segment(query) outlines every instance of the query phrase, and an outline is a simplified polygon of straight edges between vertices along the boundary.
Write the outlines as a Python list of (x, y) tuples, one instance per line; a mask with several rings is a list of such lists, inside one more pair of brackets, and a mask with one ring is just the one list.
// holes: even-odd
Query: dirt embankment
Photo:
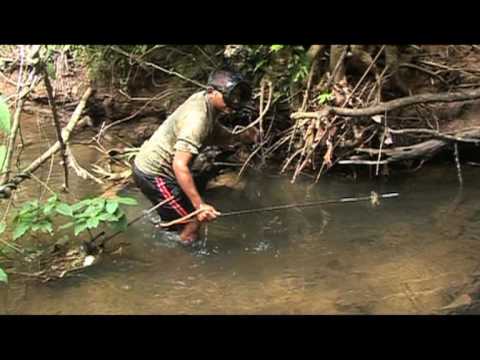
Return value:
[[(463, 129), (479, 128), (480, 124), (480, 102), (476, 100), (426, 104), (421, 103), (390, 112), (385, 118), (389, 129), (388, 134), (383, 128), (372, 123), (370, 117), (363, 118), (331, 116), (315, 121), (307, 118), (304, 122), (290, 119), (290, 115), (298, 110), (290, 103), (276, 99), (265, 116), (264, 126), (272, 129), (263, 149), (237, 149), (236, 162), (245, 161), (254, 150), (260, 150), (251, 159), (250, 164), (269, 162), (280, 162), (277, 166), (288, 172), (316, 175), (319, 168), (324, 170), (349, 169), (348, 164), (373, 166), (375, 161), (383, 160), (382, 166), (414, 166), (438, 153), (438, 149), (450, 148), (451, 141), (438, 135), (461, 133)], [(168, 115), (189, 96), (200, 88), (178, 76), (138, 69), (126, 85), (115, 84), (113, 74), (110, 80), (91, 81), (84, 66), (71, 66), (68, 71), (59, 71), (53, 82), (61, 121), (65, 124), (75, 107), (85, 87), (93, 83), (95, 91), (89, 100), (84, 116), (76, 131), (88, 129), (96, 140), (105, 142), (116, 150), (138, 146), (151, 136)], [(407, 87), (411, 96), (427, 93), (460, 92), (477, 88), (480, 84), (480, 48), (475, 46), (421, 46), (419, 50), (400, 59), (397, 75)], [(45, 112), (49, 112), (48, 101), (44, 88), (41, 84), (33, 92), (24, 109), (43, 107)], [(254, 110), (251, 116), (255, 120), (267, 101), (268, 87), (253, 83), (255, 89)], [(185, 69), (188, 76), (195, 75), (209, 68), (202, 63), (193, 66), (190, 58), (179, 56), (176, 61), (179, 69)], [(8, 96), (14, 96), (17, 81), (16, 72), (6, 74), (0, 84), (0, 91)], [(319, 111), (322, 107), (312, 100), (323, 90), (317, 86), (312, 88), (305, 104), (308, 111)], [(337, 96), (343, 91), (347, 94), (359, 79), (359, 75), (347, 68), (346, 73), (349, 85), (333, 93)], [(471, 160), (476, 160), (473, 144), (459, 142), (461, 152), (467, 152)], [(365, 93), (374, 88), (375, 78), (370, 73), (365, 79)], [(405, 133), (405, 129), (428, 129), (426, 133)], [(362, 97), (358, 96), (356, 107), (362, 107)], [(430, 140), (439, 142), (428, 148)], [(282, 143), (286, 134), (292, 137)], [(414, 154), (409, 158), (405, 158), (404, 153)], [(264, 103), (259, 103), (263, 93)], [(189, 66), (181, 62), (189, 61)], [(311, 144), (313, 150), (307, 150)]]

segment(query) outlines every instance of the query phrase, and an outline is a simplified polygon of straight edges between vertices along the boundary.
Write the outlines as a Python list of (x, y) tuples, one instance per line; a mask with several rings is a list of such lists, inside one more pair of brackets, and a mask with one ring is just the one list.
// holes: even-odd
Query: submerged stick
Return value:
[(459, 183), (460, 188), (464, 187), (463, 186), (463, 180), (461, 166), (459, 156), (458, 144), (456, 142), (454, 145), (454, 155), (457, 172), (457, 175)]
[[(150, 214), (161, 206), (172, 200), (175, 197), (171, 196), (170, 197), (152, 207), (148, 210), (143, 212), (143, 213), (132, 220), (127, 224), (127, 228), (128, 227), (135, 223), (146, 216)], [(95, 247), (94, 243), (96, 239), (105, 234), (105, 232), (103, 231), (97, 235), (89, 242), (85, 242), (86, 248), (90, 250), (94, 247)], [(109, 241), (122, 232), (124, 231), (120, 230), (107, 237), (98, 245), (104, 247), (105, 243)]]

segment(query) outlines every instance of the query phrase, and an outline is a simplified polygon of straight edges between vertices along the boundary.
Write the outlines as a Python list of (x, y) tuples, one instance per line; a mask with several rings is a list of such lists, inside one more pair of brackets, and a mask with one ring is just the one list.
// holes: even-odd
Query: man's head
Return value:
[(212, 103), (214, 107), (221, 111), (226, 112), (238, 111), (239, 110), (248, 103), (251, 98), (251, 89), (249, 85), (239, 73), (234, 72), (227, 70), (217, 70), (211, 74), (208, 80), (207, 89)]

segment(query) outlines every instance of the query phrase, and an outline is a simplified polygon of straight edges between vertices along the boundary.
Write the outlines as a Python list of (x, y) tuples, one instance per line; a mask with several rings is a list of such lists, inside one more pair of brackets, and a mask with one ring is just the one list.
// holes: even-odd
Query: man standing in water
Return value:
[(254, 128), (235, 136), (216, 121), (221, 113), (229, 113), (240, 110), (251, 99), (251, 89), (249, 85), (240, 74), (225, 70), (217, 70), (209, 78), (206, 91), (197, 92), (191, 96), (166, 119), (151, 137), (142, 145), (138, 154), (135, 159), (133, 175), (135, 182), (142, 192), (154, 205), (172, 196), (175, 197), (157, 210), (163, 221), (171, 221), (183, 217), (197, 209), (201, 209), (195, 220), (184, 225), (180, 225), (175, 228), (179, 233), (182, 244), (191, 244), (197, 239), (199, 227), (201, 223), (214, 220), (220, 213), (212, 206), (204, 202), (195, 185), (190, 168), (193, 159), (205, 145), (220, 145), (229, 143), (237, 139), (242, 142), (249, 143), (256, 141), (258, 131)]

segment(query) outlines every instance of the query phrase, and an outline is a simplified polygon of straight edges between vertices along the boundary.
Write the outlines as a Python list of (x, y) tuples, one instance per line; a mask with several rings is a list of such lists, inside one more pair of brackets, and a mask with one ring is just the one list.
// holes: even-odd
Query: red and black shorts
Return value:
[(194, 211), (194, 208), (191, 202), (177, 183), (173, 180), (163, 177), (146, 174), (134, 166), (133, 173), (133, 177), (136, 184), (147, 198), (155, 205), (167, 199), (173, 195), (175, 197), (170, 201), (158, 208), (157, 211), (163, 222), (171, 221), (185, 216)]

